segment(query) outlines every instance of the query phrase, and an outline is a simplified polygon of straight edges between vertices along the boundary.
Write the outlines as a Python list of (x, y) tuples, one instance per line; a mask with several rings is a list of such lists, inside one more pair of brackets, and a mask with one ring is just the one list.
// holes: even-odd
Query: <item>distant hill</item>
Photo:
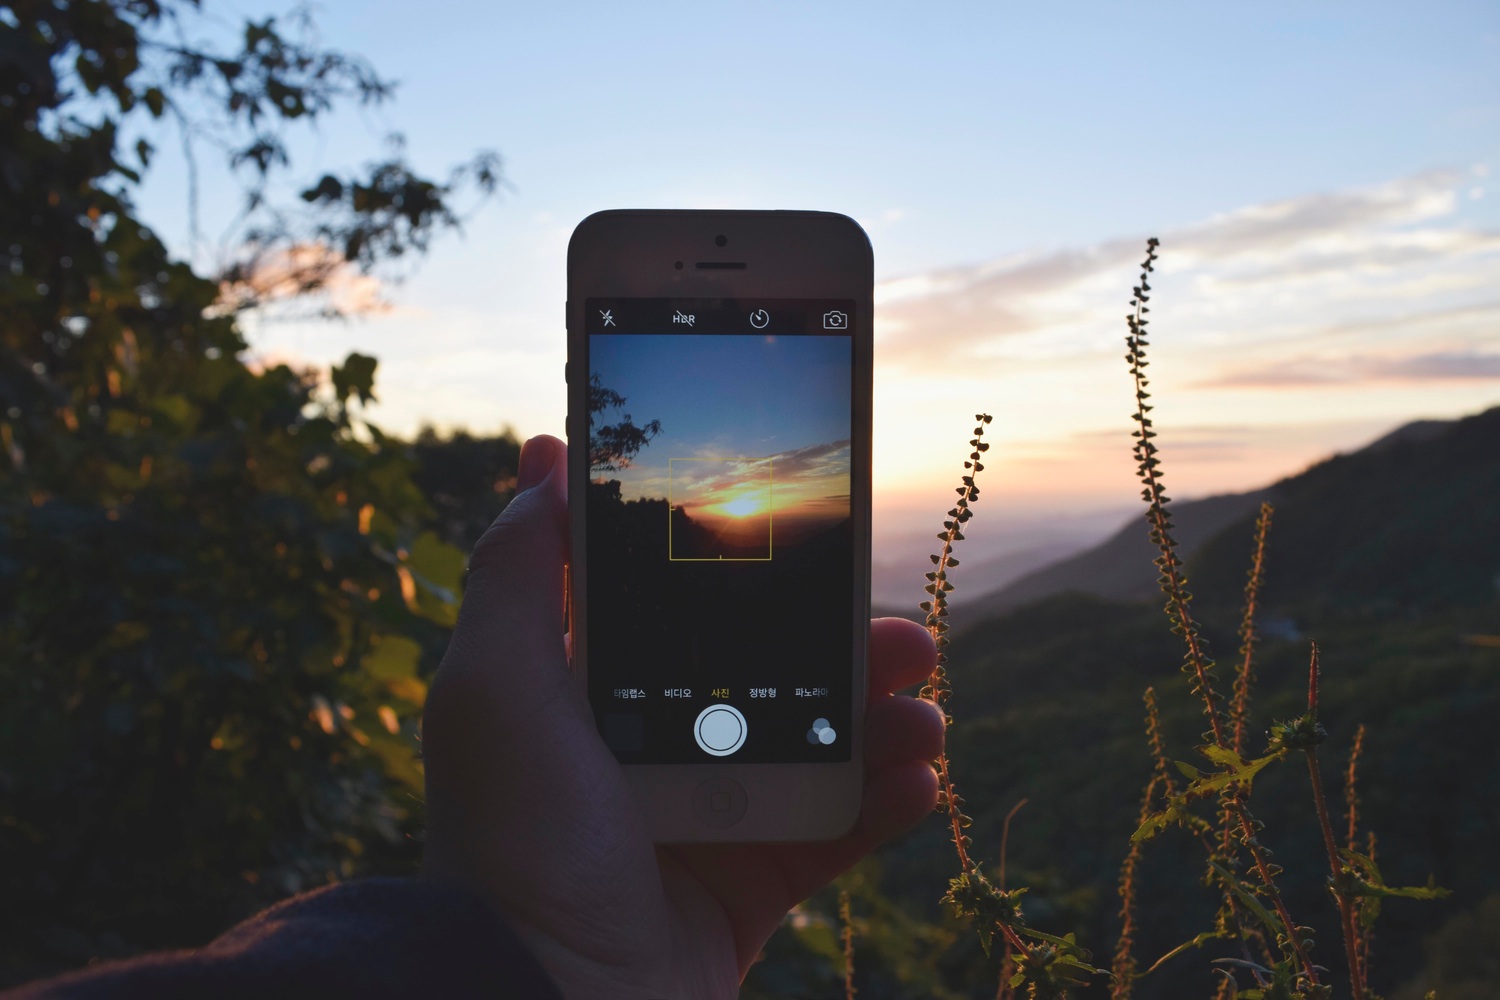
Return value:
[[(1263, 499), (1277, 505), (1269, 568), (1282, 602), (1302, 601), (1337, 593), (1339, 602), (1366, 605), (1475, 603), (1493, 596), (1500, 571), (1500, 411), (1500, 407), (1457, 421), (1424, 420), (1406, 424), (1354, 453), (1336, 456), (1264, 489), (1172, 504), (1180, 551), (1189, 562), (1195, 588), (1205, 595), (1237, 595), (1246, 568), (1256, 510)], [(1157, 593), (1153, 550), (1143, 520), (1134, 517), (1114, 535), (1096, 547), (1027, 574), (1003, 587), (953, 605), (968, 620), (989, 617), (1059, 593), (1074, 592), (1123, 601), (1151, 599)]]
[[(1275, 483), (1270, 492), (1276, 511), (1267, 561), (1268, 584), (1273, 607), (1303, 610), (1326, 607), (1411, 617), (1437, 608), (1472, 607), (1493, 600), (1500, 591), (1500, 406), (1454, 422), (1425, 421), (1407, 425), (1358, 451), (1326, 460), (1303, 473)], [(1216, 602), (1238, 594), (1249, 549), (1253, 515), (1248, 515), (1204, 543), (1188, 562), (1198, 593)]]
[[(1142, 517), (1132, 517), (1117, 532), (1099, 545), (1031, 572), (1002, 587), (966, 600), (955, 597), (953, 603), (967, 621), (997, 614), (1061, 593), (1073, 592), (1123, 601), (1144, 600), (1156, 593), (1156, 576), (1152, 563), (1156, 553)], [(1219, 495), (1171, 505), (1181, 553), (1189, 558), (1198, 547), (1225, 528), (1247, 516), (1252, 517), (1269, 492), (1267, 488), (1244, 493)]]

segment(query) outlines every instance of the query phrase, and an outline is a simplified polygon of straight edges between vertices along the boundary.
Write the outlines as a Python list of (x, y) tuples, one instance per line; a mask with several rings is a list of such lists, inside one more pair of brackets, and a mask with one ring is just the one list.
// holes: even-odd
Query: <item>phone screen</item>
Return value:
[(589, 694), (602, 737), (623, 764), (848, 762), (855, 649), (855, 535), (851, 515), (853, 300), (590, 299), (585, 303), (589, 478), (586, 502), (586, 620)]

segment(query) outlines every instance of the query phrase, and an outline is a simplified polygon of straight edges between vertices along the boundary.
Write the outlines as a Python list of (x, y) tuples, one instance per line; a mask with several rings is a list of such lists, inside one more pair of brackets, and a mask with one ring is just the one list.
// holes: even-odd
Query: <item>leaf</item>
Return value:
[(1028, 927), (1018, 927), (1019, 933), (1032, 938), (1050, 943), (1062, 948), (1066, 952), (1083, 954), (1077, 944), (1075, 935), (1071, 932), (1065, 936), (1058, 936)]
[(370, 740), (368, 749), (382, 761), (386, 774), (400, 783), (411, 793), (420, 796), (424, 789), (423, 771), (412, 741), (378, 731)]
[(1203, 777), (1203, 773), (1196, 768), (1182, 761), (1174, 761), (1174, 765), (1184, 777), (1190, 781), (1196, 781)]
[(420, 707), (424, 704), (428, 686), (420, 679), (413, 677), (399, 677), (387, 681), (385, 686), (393, 696), (415, 706)]
[(300, 196), (306, 202), (333, 202), (343, 197), (344, 189), (339, 179), (331, 175), (324, 175), (315, 186), (303, 191)]
[(1362, 927), (1366, 929), (1373, 927), (1381, 911), (1380, 899), (1394, 897), (1428, 900), (1443, 898), (1451, 894), (1448, 889), (1436, 886), (1429, 880), (1428, 886), (1393, 887), (1386, 884), (1374, 860), (1358, 852), (1341, 848), (1338, 853), (1355, 875), (1346, 885), (1350, 893), (1364, 898), (1359, 908), (1359, 920)]
[(374, 401), (373, 390), (374, 378), (378, 362), (375, 358), (354, 352), (349, 355), (342, 366), (336, 366), (331, 369), (331, 376), (337, 398), (341, 401), (347, 400), (350, 395), (357, 395), (362, 405)]
[(107, 640), (108, 648), (125, 648), (146, 640), (150, 635), (149, 627), (145, 623), (122, 621), (114, 625)]
[(135, 413), (122, 408), (109, 410), (106, 420), (106, 431), (110, 436), (119, 437), (129, 437), (134, 435), (139, 426), (139, 418)]
[(1282, 934), (1282, 924), (1279, 918), (1268, 910), (1253, 893), (1247, 890), (1239, 879), (1215, 861), (1210, 860), (1209, 864), (1221, 877), (1224, 883), (1235, 895), (1270, 931), (1274, 938)]
[(1198, 948), (1209, 941), (1226, 937), (1229, 935), (1214, 931), (1207, 931), (1202, 933), (1170, 950), (1162, 956), (1140, 975), (1144, 976), (1149, 974), (1171, 959), (1191, 949)]
[(375, 679), (385, 681), (415, 677), (421, 654), (421, 645), (406, 637), (398, 635), (388, 635), (372, 641), (372, 650), (362, 658), (361, 664), (365, 671)]
[(1367, 891), (1365, 895), (1375, 896), (1398, 897), (1427, 900), (1444, 898), (1451, 894), (1449, 889), (1430, 884), (1426, 886), (1391, 887), (1387, 886), (1371, 887), (1372, 891)]
[(1179, 796), (1170, 798), (1168, 808), (1147, 817), (1132, 835), (1131, 842), (1136, 843), (1148, 840), (1165, 830), (1168, 826), (1186, 823), (1188, 816), (1184, 808), (1185, 801)]
[(167, 418), (181, 430), (190, 431), (195, 428), (199, 413), (198, 408), (185, 397), (180, 395), (170, 395), (156, 398), (153, 402), (153, 409), (156, 415)]
[(1222, 765), (1228, 765), (1243, 764), (1243, 760), (1238, 753), (1228, 748), (1221, 747), (1215, 744), (1207, 744), (1197, 748), (1198, 752), (1210, 762)]
[(412, 545), (406, 563), (413, 575), (417, 588), (414, 612), (446, 628), (456, 626), (463, 574), (467, 563), (466, 555), (459, 549), (441, 540), (434, 532), (428, 531), (421, 534)]
[(1232, 750), (1212, 745), (1197, 748), (1202, 755), (1213, 763), (1221, 765), (1225, 770), (1192, 776), (1187, 772), (1196, 770), (1178, 762), (1179, 769), (1191, 779), (1183, 794), (1188, 799), (1207, 797), (1217, 795), (1233, 784), (1243, 784), (1248, 787), (1255, 775), (1272, 763), (1281, 759), (1286, 751), (1278, 751), (1250, 761), (1245, 760)]

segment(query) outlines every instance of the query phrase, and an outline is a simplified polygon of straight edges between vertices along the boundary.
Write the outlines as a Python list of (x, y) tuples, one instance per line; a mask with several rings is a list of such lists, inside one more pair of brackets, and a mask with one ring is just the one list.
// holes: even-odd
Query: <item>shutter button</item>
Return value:
[(721, 757), (733, 754), (743, 746), (747, 735), (746, 721), (741, 712), (728, 704), (716, 703), (705, 708), (696, 719), (693, 730), (695, 741), (702, 750), (711, 755)]

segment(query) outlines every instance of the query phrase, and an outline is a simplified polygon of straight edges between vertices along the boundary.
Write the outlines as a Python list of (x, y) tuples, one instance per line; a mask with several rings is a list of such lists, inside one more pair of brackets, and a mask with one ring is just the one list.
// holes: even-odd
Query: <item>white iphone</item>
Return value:
[(602, 739), (621, 764), (660, 842), (836, 839), (854, 826), (861, 804), (869, 615), (871, 458), (872, 251), (866, 235), (852, 219), (833, 213), (773, 211), (609, 211), (586, 218), (573, 233), (568, 258), (568, 415), (571, 556), (568, 585), (573, 666), (588, 694)]

